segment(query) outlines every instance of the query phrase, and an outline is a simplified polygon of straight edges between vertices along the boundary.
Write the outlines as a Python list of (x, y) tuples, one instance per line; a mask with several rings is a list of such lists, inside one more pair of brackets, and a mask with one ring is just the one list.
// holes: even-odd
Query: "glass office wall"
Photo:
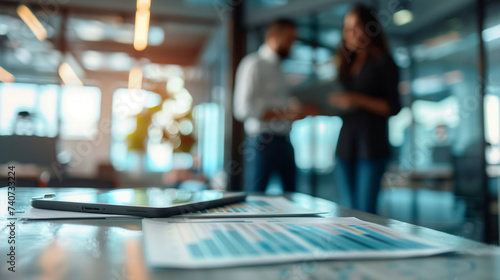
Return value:
[(493, 225), (497, 230), (497, 235), (492, 237), (498, 239), (498, 202), (498, 197), (500, 186), (500, 120), (500, 60), (500, 17), (498, 17), (500, 10), (500, 2), (496, 1), (487, 1), (487, 5), (485, 8), (485, 17), (484, 28), (482, 35), (485, 44), (486, 56), (486, 97), (485, 104), (486, 138), (489, 145), (487, 147), (487, 155), (489, 182), (489, 189), (492, 201), (496, 201), (491, 208), (494, 223)]
[[(293, 18), (297, 26), (298, 34), (298, 39), (292, 47), (290, 56), (282, 62), (282, 69), (286, 76), (288, 82), (294, 90), (306, 90), (335, 79), (336, 75), (333, 56), (335, 52), (336, 45), (340, 40), (339, 22), (334, 27), (325, 22), (327, 17), (321, 13), (317, 14), (298, 16)], [(334, 166), (334, 153), (340, 128), (342, 123), (341, 118), (329, 116), (320, 116), (316, 117), (310, 117), (294, 122), (290, 135), (291, 141), (294, 147), (296, 163), (298, 170), (298, 191), (315, 194), (319, 191), (323, 197), (335, 200), (336, 196), (331, 187), (326, 190), (317, 187), (320, 185), (331, 185), (331, 177)], [(247, 42), (247, 51), (254, 52), (264, 41), (266, 26), (256, 26), (249, 30)], [(269, 187), (271, 193), (280, 192), (280, 181), (276, 178), (272, 178)], [(276, 7), (267, 2), (260, 8), (271, 8)], [(345, 9), (346, 5), (334, 8), (335, 13), (340, 9)], [(250, 9), (258, 9), (251, 6)], [(330, 17), (327, 22), (331, 22)]]
[[(440, 7), (433, 7), (433, 13), (429, 12), (430, 1), (413, 2), (408, 7), (413, 13), (413, 23), (403, 26), (396, 25), (391, 18), (383, 23), (387, 32), (393, 58), (400, 69), (400, 98), (403, 108), (400, 113), (389, 120), (389, 136), (393, 151), (393, 159), (383, 181), (383, 189), (379, 198), (379, 214), (435, 228), (479, 240), (483, 238), (484, 218), (482, 204), (483, 171), (481, 165), (484, 156), (483, 138), (489, 143), (486, 153), (490, 171), (494, 171), (500, 160), (499, 137), (499, 102), (495, 79), (498, 68), (497, 40), (498, 2), (492, 1), (488, 4), (485, 30), (482, 35), (486, 45), (488, 58), (487, 95), (485, 99), (485, 139), (481, 133), (483, 122), (481, 111), (480, 79), (478, 70), (479, 48), (478, 20), (475, 1), (466, 1), (451, 9), (446, 9), (439, 13)], [(320, 11), (300, 13), (292, 17), (299, 26), (299, 41), (293, 46), (291, 58), (283, 62), (283, 69), (287, 74), (292, 85), (302, 86), (336, 79), (335, 52), (341, 39), (342, 20), (352, 3), (340, 2)], [(341, 123), (340, 119), (325, 117), (311, 117), (295, 122), (291, 135), (295, 149), (301, 190), (337, 201), (339, 196), (335, 191), (333, 172), (335, 147)], [(262, 44), (264, 25), (252, 27), (249, 31), (249, 51), (255, 50), (257, 33)], [(272, 10), (276, 8), (269, 3), (261, 3), (250, 9)], [(387, 10), (387, 1), (368, 2), (372, 5), (378, 5), (380, 13)], [(490, 188), (493, 192), (498, 184), (490, 179)], [(325, 152), (319, 156), (314, 151), (319, 149)]]
[[(478, 48), (477, 19), (475, 14), (465, 10), (432, 24), (432, 28), (422, 28), (407, 39), (411, 66), (405, 69), (409, 75), (411, 124), (401, 130), (402, 140), (399, 149), (399, 177), (403, 178), (402, 184), (390, 186), (382, 211), (387, 215), (478, 239), (482, 238), (481, 191), (483, 181), (481, 163), (483, 159), (481, 101), (479, 86), (478, 65), (479, 53)], [(396, 204), (396, 200), (409, 202)], [(469, 10), (476, 7), (471, 3)]]
[(225, 152), (225, 142), (230, 139), (232, 115), (226, 113), (231, 111), (230, 100), (229, 95), (233, 95), (230, 86), (230, 51), (227, 44), (228, 38), (228, 22), (223, 20), (215, 30), (212, 37), (208, 40), (196, 66), (198, 70), (197, 75), (197, 86), (199, 92), (196, 104), (194, 108), (193, 113), (197, 143), (195, 152), (198, 163), (198, 171), (211, 179), (212, 187), (221, 188), (225, 188), (228, 180), (227, 174), (223, 173)]

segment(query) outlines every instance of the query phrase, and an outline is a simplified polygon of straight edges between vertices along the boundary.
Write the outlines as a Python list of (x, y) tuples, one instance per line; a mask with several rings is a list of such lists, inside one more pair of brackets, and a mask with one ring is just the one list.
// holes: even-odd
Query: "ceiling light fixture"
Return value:
[(493, 26), (483, 30), (482, 33), (483, 40), (486, 42), (489, 42), (500, 38), (500, 25), (496, 25), (494, 26)]
[(403, 9), (399, 11), (395, 13), (394, 12), (393, 19), (394, 23), (398, 26), (401, 26), (410, 23), (412, 20), (413, 22), (413, 15), (411, 11), (407, 9)]
[(144, 50), (147, 46), (148, 42), (148, 38), (150, 15), (150, 10), (151, 0), (137, 0), (137, 8), (135, 22), (134, 41), (133, 45), (135, 50), (140, 51)]
[(65, 86), (83, 86), (83, 83), (72, 68), (68, 63), (62, 63), (59, 68), (59, 75), (63, 82)]
[(47, 38), (47, 32), (46, 30), (41, 23), (33, 13), (28, 7), (24, 5), (20, 5), (17, 9), (17, 12), (20, 17), (29, 28), (34, 34), (37, 38), (38, 40), (43, 41)]
[(129, 73), (129, 77), (128, 88), (131, 89), (141, 89), (142, 87), (143, 72), (142, 72), (141, 68), (135, 67), (137, 68), (133, 68)]
[(413, 14), (410, 8), (410, 0), (401, 0), (399, 10), (393, 14), (393, 20), (395, 25), (400, 26), (405, 25), (413, 21)]
[(13, 75), (6, 70), (4, 68), (0, 67), (0, 82), (7, 83), (13, 82), (15, 80), (14, 75)]

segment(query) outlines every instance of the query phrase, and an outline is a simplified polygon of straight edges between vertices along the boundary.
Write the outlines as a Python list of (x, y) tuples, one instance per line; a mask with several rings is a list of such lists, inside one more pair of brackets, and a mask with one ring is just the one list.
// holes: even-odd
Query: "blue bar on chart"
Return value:
[(236, 224), (217, 224), (201, 225), (202, 229), (193, 231), (192, 235), (199, 236), (201, 240), (197, 243), (189, 243), (185, 245), (193, 258), (228, 257), (238, 257), (259, 256), (269, 254), (285, 254), (289, 255), (307, 253), (312, 251), (335, 252), (366, 251), (390, 251), (432, 248), (431, 246), (401, 238), (397, 239), (369, 228), (355, 225), (351, 226), (317, 225), (313, 223), (307, 224), (275, 224), (271, 223), (259, 224), (234, 223)]
[(177, 220), (173, 218), (169, 221), (143, 220), (143, 228), (149, 261), (160, 266), (193, 268), (198, 267), (219, 267), (235, 265), (263, 264), (296, 261), (361, 258), (365, 259), (396, 258), (418, 256), (426, 256), (453, 251), (453, 248), (443, 246), (404, 234), (389, 228), (351, 218), (290, 218), (225, 220), (221, 219), (209, 219)]
[(266, 201), (262, 200), (252, 200), (254, 201), (249, 201), (228, 205), (227, 206), (210, 209), (200, 210), (195, 213), (239, 213), (246, 212), (244, 213), (252, 212), (256, 213), (261, 212), (261, 213), (274, 212), (279, 212), (283, 210), (279, 208)]

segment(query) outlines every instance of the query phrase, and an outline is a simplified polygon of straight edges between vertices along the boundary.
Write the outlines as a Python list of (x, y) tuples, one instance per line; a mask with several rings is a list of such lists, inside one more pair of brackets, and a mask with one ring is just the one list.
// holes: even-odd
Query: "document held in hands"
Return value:
[(143, 219), (143, 226), (147, 263), (153, 267), (192, 268), (208, 268), (306, 261), (344, 259), (378, 259), (426, 256), (453, 251), (452, 248), (442, 246), (375, 224), (352, 218), (285, 218), (263, 219), (206, 219), (186, 220), (172, 219)]

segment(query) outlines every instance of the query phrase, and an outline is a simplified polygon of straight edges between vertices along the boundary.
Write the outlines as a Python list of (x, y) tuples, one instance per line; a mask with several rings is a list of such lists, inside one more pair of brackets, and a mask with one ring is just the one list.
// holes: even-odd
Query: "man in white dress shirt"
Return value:
[(247, 192), (264, 192), (272, 174), (276, 173), (280, 176), (284, 191), (295, 191), (295, 161), (293, 148), (290, 142), (289, 135), (292, 122), (297, 119), (305, 117), (308, 111), (291, 108), (289, 104), (289, 89), (280, 65), (282, 60), (288, 56), (291, 47), (296, 38), (296, 30), (295, 25), (291, 20), (281, 19), (273, 22), (267, 30), (265, 42), (257, 52), (249, 54), (241, 61), (236, 74), (234, 104), (234, 115), (237, 120), (244, 122), (244, 128), (247, 136), (244, 143), (238, 146), (238, 151), (244, 154), (244, 187)]

